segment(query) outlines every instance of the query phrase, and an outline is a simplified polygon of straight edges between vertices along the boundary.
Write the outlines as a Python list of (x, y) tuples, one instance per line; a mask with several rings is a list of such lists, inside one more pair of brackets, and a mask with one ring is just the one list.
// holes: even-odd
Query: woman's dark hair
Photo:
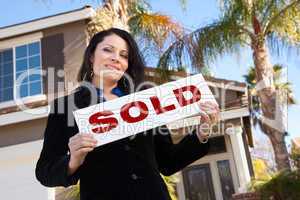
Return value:
[(127, 94), (133, 89), (135, 91), (139, 84), (144, 81), (144, 69), (145, 65), (137, 44), (131, 35), (127, 32), (123, 30), (115, 28), (112, 28), (99, 32), (93, 36), (88, 45), (85, 51), (83, 61), (77, 78), (79, 82), (84, 81), (92, 82), (91, 73), (93, 69), (90, 59), (93, 55), (98, 44), (103, 41), (105, 37), (115, 34), (125, 40), (128, 46), (128, 68), (125, 73), (130, 76), (133, 81), (134, 88), (128, 88), (130, 84), (127, 79), (123, 76), (118, 82), (118, 86), (122, 90)]

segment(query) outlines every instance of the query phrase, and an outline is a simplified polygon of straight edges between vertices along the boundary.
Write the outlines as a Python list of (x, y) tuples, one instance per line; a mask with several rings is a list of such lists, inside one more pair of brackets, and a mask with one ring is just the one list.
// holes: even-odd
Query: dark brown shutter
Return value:
[[(58, 91), (58, 82), (64, 82), (64, 77), (59, 77), (56, 73), (60, 70), (64, 70), (64, 51), (63, 53), (64, 45), (64, 37), (63, 33), (53, 35), (42, 38), (41, 42), (42, 52), (42, 69), (46, 71), (47, 72), (45, 76), (43, 76), (43, 87), (44, 91), (46, 94), (51, 93), (56, 93), (61, 91)], [(49, 77), (48, 69), (51, 69), (49, 68), (54, 68), (54, 83), (52, 80), (48, 81), (48, 75)], [(49, 89), (48, 85), (50, 85)]]

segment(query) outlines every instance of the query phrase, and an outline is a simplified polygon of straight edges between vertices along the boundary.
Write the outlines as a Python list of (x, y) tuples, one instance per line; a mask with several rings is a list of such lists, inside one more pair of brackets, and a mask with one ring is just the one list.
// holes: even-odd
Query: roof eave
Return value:
[(93, 8), (89, 6), (86, 6), (81, 9), (59, 14), (46, 17), (18, 24), (0, 28), (0, 40), (28, 33), (33, 32), (52, 27), (69, 23), (82, 20), (88, 19), (94, 16), (95, 12)]

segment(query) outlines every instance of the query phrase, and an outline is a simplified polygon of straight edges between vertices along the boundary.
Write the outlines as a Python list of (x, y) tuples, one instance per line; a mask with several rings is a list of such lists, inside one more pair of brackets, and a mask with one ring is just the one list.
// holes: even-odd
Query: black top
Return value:
[[(83, 87), (79, 87), (75, 92), (67, 96), (56, 99), (53, 103), (51, 112), (48, 118), (47, 126), (44, 133), (44, 141), (42, 150), (36, 166), (36, 177), (42, 184), (49, 187), (60, 186), (65, 187), (76, 184), (80, 178), (80, 192), (81, 200), (142, 200), (170, 200), (166, 185), (160, 175), (160, 173), (168, 176), (182, 169), (191, 163), (207, 154), (209, 146), (209, 143), (201, 144), (194, 132), (186, 136), (177, 144), (173, 144), (168, 129), (164, 126), (160, 128), (160, 132), (155, 128), (138, 134), (133, 137), (128, 137), (96, 148), (86, 156), (85, 161), (73, 175), (69, 176), (67, 174), (68, 163), (70, 158), (68, 146), (69, 138), (79, 132), (73, 116), (72, 111), (92, 105), (100, 102), (102, 100), (95, 101), (90, 104), (91, 96), (89, 90)], [(64, 108), (63, 114), (59, 109)]]

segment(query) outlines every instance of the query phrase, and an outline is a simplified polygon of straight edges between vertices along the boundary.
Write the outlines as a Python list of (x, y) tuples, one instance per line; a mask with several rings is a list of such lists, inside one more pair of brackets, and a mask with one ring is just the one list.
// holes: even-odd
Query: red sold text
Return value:
[[(120, 112), (120, 116), (125, 122), (129, 123), (133, 123), (140, 122), (147, 118), (149, 109), (147, 105), (142, 101), (134, 101), (125, 104), (121, 107)], [(105, 110), (100, 112), (95, 113), (89, 117), (89, 123), (92, 125), (97, 126), (91, 130), (94, 133), (99, 134), (107, 132), (117, 127), (118, 125), (118, 120), (114, 116), (115, 114), (109, 110)], [(174, 94), (179, 104), (179, 106), (183, 107), (197, 102), (201, 99), (201, 95), (200, 91), (197, 87), (193, 85), (189, 85), (173, 90), (173, 94)], [(157, 116), (158, 115), (176, 109), (176, 105), (172, 104), (162, 107), (160, 99), (156, 96), (152, 96), (149, 98), (153, 107)], [(138, 116), (132, 116), (129, 111), (132, 107), (136, 107), (140, 111)], [(185, 98), (184, 95), (185, 92), (190, 92), (192, 95), (192, 97), (188, 99)]]

